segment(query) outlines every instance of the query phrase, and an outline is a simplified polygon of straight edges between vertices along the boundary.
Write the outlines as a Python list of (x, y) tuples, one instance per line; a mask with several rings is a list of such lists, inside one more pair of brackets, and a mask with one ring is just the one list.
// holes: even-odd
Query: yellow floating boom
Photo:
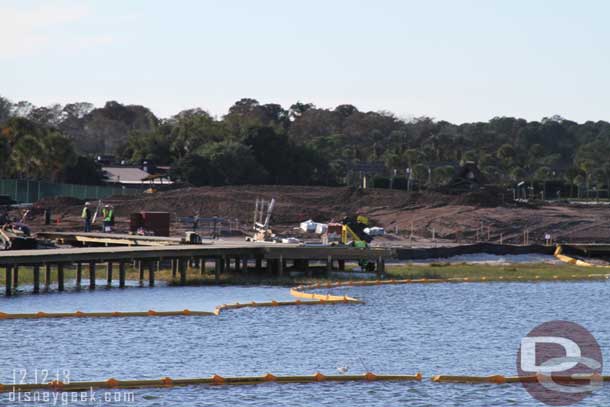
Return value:
[(561, 261), (570, 264), (584, 267), (603, 268), (608, 269), (610, 266), (602, 265), (597, 265), (568, 256), (563, 253), (563, 249), (561, 245), (558, 245), (554, 253), (554, 256)]

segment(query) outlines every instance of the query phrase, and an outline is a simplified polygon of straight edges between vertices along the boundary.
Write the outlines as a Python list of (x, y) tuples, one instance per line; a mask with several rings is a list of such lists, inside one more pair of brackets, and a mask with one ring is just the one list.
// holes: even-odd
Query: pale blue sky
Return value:
[(168, 1), (137, 0), (62, 1), (0, 0), (0, 94), (15, 101), (25, 99), (37, 104), (89, 101), (99, 106), (108, 100), (145, 105), (164, 118), (186, 108), (199, 107), (221, 116), (233, 102), (243, 97), (257, 98), (261, 103), (280, 103), (286, 107), (298, 100), (327, 108), (350, 102), (362, 110), (388, 110), (403, 118), (425, 115), (455, 122), (487, 120), (495, 116), (517, 116), (532, 120), (556, 114), (578, 121), (610, 119), (610, 1), (507, 0), (403, 1), (313, 0), (297, 2), (232, 0)]

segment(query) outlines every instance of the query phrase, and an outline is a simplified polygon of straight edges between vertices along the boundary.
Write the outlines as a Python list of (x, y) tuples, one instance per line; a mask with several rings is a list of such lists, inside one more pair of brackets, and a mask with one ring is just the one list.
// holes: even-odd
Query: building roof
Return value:
[(101, 167), (106, 177), (106, 182), (124, 184), (170, 184), (173, 182), (165, 177), (155, 177), (151, 180), (150, 174), (137, 167), (126, 167), (123, 166), (119, 167)]

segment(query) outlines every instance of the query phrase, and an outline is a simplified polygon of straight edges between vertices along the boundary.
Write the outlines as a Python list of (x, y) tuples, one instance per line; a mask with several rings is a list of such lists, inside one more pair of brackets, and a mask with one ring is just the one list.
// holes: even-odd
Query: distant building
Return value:
[(151, 174), (138, 167), (118, 166), (106, 166), (102, 168), (105, 178), (105, 182), (111, 184), (117, 184), (126, 186), (151, 185), (159, 185), (174, 184), (166, 174)]

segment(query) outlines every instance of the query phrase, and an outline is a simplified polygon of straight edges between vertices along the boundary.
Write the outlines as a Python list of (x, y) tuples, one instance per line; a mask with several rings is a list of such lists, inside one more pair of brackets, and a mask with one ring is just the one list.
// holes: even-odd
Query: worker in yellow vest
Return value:
[(114, 218), (114, 214), (113, 209), (111, 205), (106, 204), (102, 209), (103, 225), (104, 232), (108, 232), (108, 233), (112, 231), (112, 226)]
[(90, 203), (86, 202), (84, 207), (83, 208), (81, 216), (84, 221), (84, 232), (91, 232), (92, 216), (92, 212), (90, 208)]

